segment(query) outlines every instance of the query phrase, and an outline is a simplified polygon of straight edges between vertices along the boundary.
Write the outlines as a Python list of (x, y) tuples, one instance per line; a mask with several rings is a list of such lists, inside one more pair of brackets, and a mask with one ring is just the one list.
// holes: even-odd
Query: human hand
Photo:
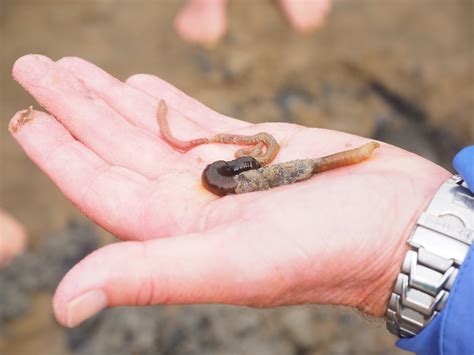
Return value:
[[(187, 4), (181, 9), (175, 19), (174, 26), (178, 34), (186, 41), (199, 44), (206, 46), (213, 46), (225, 35), (228, 25), (228, 18), (226, 8), (227, 4), (227, 0), (188, 0)], [(301, 33), (309, 33), (317, 28), (322, 26), (331, 8), (331, 0), (279, 0), (280, 5), (294, 29)], [(251, 11), (252, 4), (249, 3), (249, 11)]]
[(55, 62), (43, 56), (31, 55), (18, 59), (12, 74), (50, 113), (19, 111), (10, 122), (10, 130), (27, 155), (52, 179), (69, 199), (91, 219), (124, 241), (96, 250), (72, 269), (61, 282), (54, 297), (54, 312), (60, 323), (72, 327), (108, 306), (201, 303), (220, 303), (264, 307), (308, 303), (336, 304), (355, 307), (371, 315), (382, 316), (406, 249), (405, 242), (419, 214), (426, 207), (437, 188), (450, 175), (444, 169), (418, 156), (383, 143), (366, 162), (320, 174), (306, 181), (265, 191), (219, 198), (202, 188), (199, 175), (208, 163), (221, 159), (232, 160), (236, 146), (210, 144), (197, 147), (184, 154), (173, 150), (160, 138), (156, 115), (159, 100), (164, 98), (170, 109), (168, 114), (171, 130), (181, 139), (208, 136), (221, 132), (252, 134), (263, 131), (270, 133), (280, 142), (281, 150), (275, 162), (327, 155), (367, 141), (363, 138), (339, 132), (282, 123), (250, 124), (218, 114), (156, 77), (142, 74), (133, 76), (123, 83), (93, 65), (78, 58), (65, 58)]
[(0, 268), (6, 266), (13, 258), (19, 254), (25, 249), (26, 243), (26, 233), (24, 229), (20, 223), (11, 216), (2, 210), (0, 210)]

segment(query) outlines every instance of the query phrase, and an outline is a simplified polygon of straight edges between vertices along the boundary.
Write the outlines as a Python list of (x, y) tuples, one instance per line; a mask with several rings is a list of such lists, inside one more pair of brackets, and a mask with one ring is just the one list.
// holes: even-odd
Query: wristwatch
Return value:
[(414, 229), (408, 241), (411, 248), (407, 253), (402, 264), (402, 269), (397, 278), (394, 289), (391, 295), (386, 315), (386, 325), (388, 330), (399, 337), (412, 337), (432, 321), (443, 308), (456, 279), (460, 266), (463, 262), (474, 239), (474, 196), (460, 176), (455, 175), (440, 187), (425, 212), (421, 214)]

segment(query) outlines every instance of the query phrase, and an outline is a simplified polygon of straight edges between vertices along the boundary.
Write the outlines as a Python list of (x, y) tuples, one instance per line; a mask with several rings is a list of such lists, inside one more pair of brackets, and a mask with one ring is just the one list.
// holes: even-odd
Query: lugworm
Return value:
[[(329, 170), (357, 163), (367, 159), (375, 149), (379, 147), (379, 143), (375, 142), (369, 142), (358, 148), (337, 153), (320, 158), (296, 160), (272, 165), (267, 167), (263, 167), (256, 169), (251, 169), (235, 174), (232, 178), (225, 176), (225, 185), (216, 184), (211, 191), (221, 196), (224, 191), (227, 194), (237, 194), (263, 190), (308, 179), (315, 174)], [(216, 182), (221, 181), (224, 177), (215, 175), (221, 175), (220, 170), (213, 166), (216, 162), (211, 164), (203, 171), (202, 178), (204, 186), (210, 181)], [(236, 159), (234, 164), (239, 163)], [(235, 172), (239, 171), (237, 166)]]
[(234, 178), (239, 174), (246, 171), (260, 168), (261, 164), (254, 158), (249, 156), (245, 156), (231, 161), (226, 161), (220, 160), (208, 165), (203, 171), (201, 177), (202, 183), (205, 188), (217, 195), (222, 196), (234, 193), (237, 187), (237, 180)]

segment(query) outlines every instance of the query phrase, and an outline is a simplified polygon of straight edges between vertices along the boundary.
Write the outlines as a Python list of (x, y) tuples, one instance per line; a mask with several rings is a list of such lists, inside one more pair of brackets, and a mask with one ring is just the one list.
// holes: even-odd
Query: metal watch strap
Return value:
[(411, 248), (407, 253), (403, 262), (402, 269), (396, 280), (395, 287), (390, 299), (387, 311), (387, 329), (392, 333), (400, 337), (413, 337), (431, 321), (443, 308), (455, 281), (460, 266), (464, 260), (474, 239), (474, 197), (460, 177), (456, 175), (441, 186), (435, 195), (427, 209), (420, 217), (414, 230), (408, 241)]

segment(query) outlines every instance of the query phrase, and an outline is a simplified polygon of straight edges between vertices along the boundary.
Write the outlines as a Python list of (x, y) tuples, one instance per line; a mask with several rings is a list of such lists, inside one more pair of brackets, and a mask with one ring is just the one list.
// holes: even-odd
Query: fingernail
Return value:
[(74, 327), (78, 325), (87, 319), (96, 314), (102, 310), (107, 306), (107, 299), (106, 295), (103, 291), (99, 290), (92, 290), (70, 301), (67, 307), (67, 327)]

